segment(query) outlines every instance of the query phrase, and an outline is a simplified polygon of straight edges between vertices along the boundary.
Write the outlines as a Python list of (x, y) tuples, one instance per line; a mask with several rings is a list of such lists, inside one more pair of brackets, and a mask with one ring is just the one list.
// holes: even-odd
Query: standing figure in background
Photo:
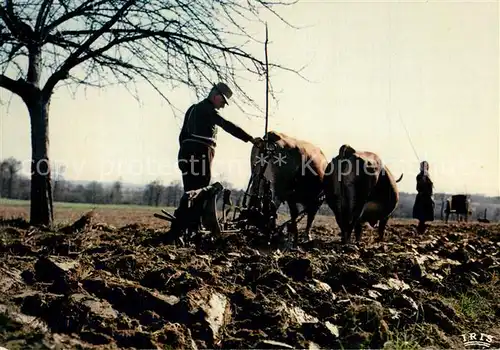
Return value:
[(421, 234), (425, 232), (426, 228), (425, 222), (434, 221), (434, 212), (435, 204), (433, 198), (433, 183), (429, 175), (429, 165), (427, 161), (422, 161), (420, 164), (420, 172), (416, 178), (417, 185), (416, 186), (417, 193), (413, 209), (413, 218), (418, 219), (419, 223), (416, 231)]

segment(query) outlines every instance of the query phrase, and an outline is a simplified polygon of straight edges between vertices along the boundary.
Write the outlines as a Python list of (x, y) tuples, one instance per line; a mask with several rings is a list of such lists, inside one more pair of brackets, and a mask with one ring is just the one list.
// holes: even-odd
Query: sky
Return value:
[[(305, 67), (301, 72), (308, 80), (291, 73), (272, 71), (270, 78), (278, 96), (278, 102), (269, 101), (269, 128), (313, 143), (322, 149), (329, 161), (343, 144), (349, 144), (357, 150), (376, 152), (397, 178), (402, 172), (405, 178), (397, 185), (400, 191), (415, 192), (415, 178), (422, 160), (428, 160), (436, 192), (457, 193), (475, 193), (500, 196), (499, 47), (499, 1), (363, 1), (300, 1), (293, 6), (281, 9), (280, 15), (300, 29), (291, 28), (272, 16), (264, 16), (269, 23), (269, 59), (290, 67)], [(50, 156), (52, 165), (65, 165), (64, 178), (72, 180), (122, 181), (139, 185), (158, 179), (165, 184), (182, 179), (177, 167), (178, 135), (182, 121), (174, 116), (170, 108), (155, 91), (143, 88), (139, 104), (123, 87), (110, 88), (81, 90), (75, 94), (64, 88), (57, 89), (50, 105)], [(24, 162), (24, 173), (28, 174), (31, 154), (29, 117), (26, 107), (15, 95), (9, 104), (0, 105), (0, 160), (12, 156)], [(251, 146), (219, 129), (213, 171), (213, 181), (224, 180), (244, 189), (249, 181)], [(255, 136), (264, 136), (265, 120), (244, 114), (232, 101), (219, 113)], [(182, 110), (199, 101), (191, 90), (182, 88), (174, 91), (163, 91)], [(265, 107), (265, 82), (254, 78), (251, 82), (242, 81), (245, 91)], [(265, 27), (258, 22), (249, 27), (263, 41)], [(9, 92), (0, 88), (0, 100), (9, 100)], [(264, 46), (255, 48), (255, 54), (264, 59)]]

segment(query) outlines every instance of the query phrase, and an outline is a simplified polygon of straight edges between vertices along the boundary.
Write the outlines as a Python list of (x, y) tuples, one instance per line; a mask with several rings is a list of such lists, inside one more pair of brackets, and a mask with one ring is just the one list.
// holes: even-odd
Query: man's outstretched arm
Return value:
[(261, 146), (262, 140), (260, 137), (255, 138), (250, 135), (240, 127), (233, 123), (227, 120), (222, 117), (216, 112), (212, 116), (214, 123), (222, 128), (227, 132), (245, 142), (251, 142), (257, 146)]

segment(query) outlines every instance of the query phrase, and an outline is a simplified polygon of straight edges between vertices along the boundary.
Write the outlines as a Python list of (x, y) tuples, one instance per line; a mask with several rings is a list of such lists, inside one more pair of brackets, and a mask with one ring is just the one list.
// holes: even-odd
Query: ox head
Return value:
[(258, 196), (263, 196), (265, 189), (265, 180), (270, 181), (271, 191), (274, 193), (273, 189), (274, 179), (273, 169), (269, 165), (268, 161), (269, 157), (269, 152), (265, 150), (261, 149), (253, 145), (251, 152), (251, 165), (251, 183), (249, 191), (250, 201), (253, 201)]
[(252, 197), (263, 194), (265, 183), (261, 179), (265, 179), (269, 181), (273, 200), (277, 207), (285, 200), (287, 195), (291, 188), (297, 174), (301, 168), (301, 158), (294, 149), (290, 148), (288, 143), (283, 139), (281, 134), (274, 132), (269, 132), (264, 139), (267, 141), (267, 148), (263, 150), (253, 145), (251, 153), (251, 160), (252, 184), (249, 192)]
[(381, 161), (375, 154), (368, 152), (358, 152), (349, 145), (342, 145), (339, 150), (339, 154), (329, 163), (325, 171), (325, 192), (329, 206), (335, 214), (336, 220), (343, 234), (350, 234), (356, 221), (360, 216), (367, 198), (371, 190), (377, 182), (383, 167)]

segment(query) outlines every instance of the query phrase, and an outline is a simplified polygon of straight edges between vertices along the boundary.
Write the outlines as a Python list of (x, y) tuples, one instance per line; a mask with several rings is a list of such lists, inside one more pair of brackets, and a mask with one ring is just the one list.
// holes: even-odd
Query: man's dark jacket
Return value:
[(179, 141), (181, 148), (184, 142), (196, 142), (204, 144), (215, 149), (216, 144), (217, 126), (221, 127), (227, 132), (245, 142), (251, 141), (254, 138), (238, 126), (231, 122), (221, 117), (210, 100), (205, 99), (200, 102), (191, 106), (186, 112), (183, 125), (179, 137)]

